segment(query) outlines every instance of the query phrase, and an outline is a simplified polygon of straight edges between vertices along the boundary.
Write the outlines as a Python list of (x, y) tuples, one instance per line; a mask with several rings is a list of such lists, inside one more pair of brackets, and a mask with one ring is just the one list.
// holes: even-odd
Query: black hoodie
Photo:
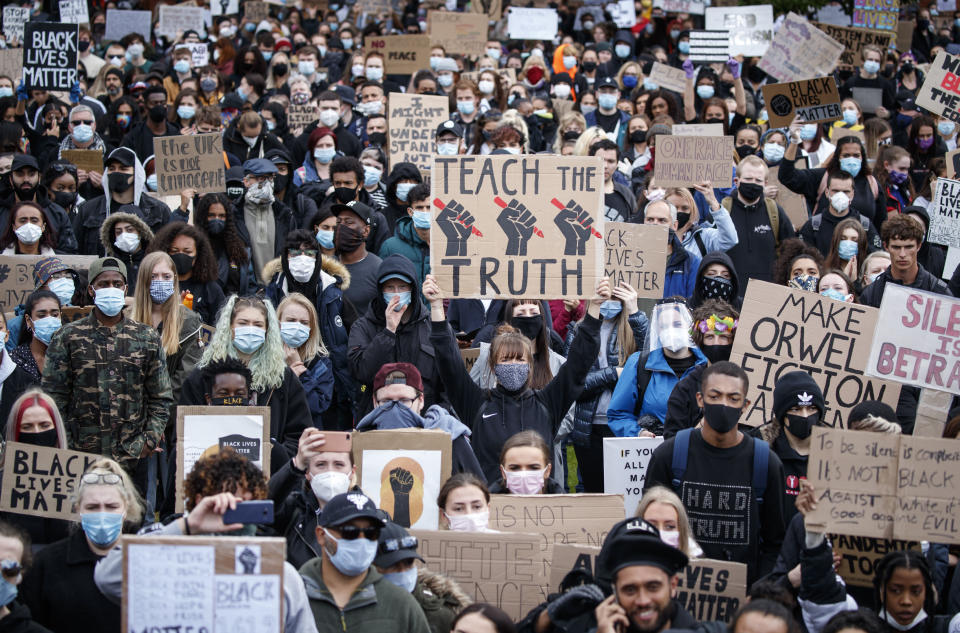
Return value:
[(740, 295), (740, 286), (737, 272), (731, 259), (725, 252), (719, 251), (713, 251), (706, 254), (702, 259), (696, 274), (696, 280), (690, 305), (691, 310), (697, 308), (708, 298), (704, 296), (704, 272), (711, 265), (717, 263), (724, 265), (730, 272), (733, 289), (732, 296), (728, 302), (739, 310), (741, 306)]
[[(397, 222), (401, 218), (408, 216), (407, 211), (408, 204), (396, 199), (396, 187), (400, 180), (415, 180), (418, 184), (423, 182), (421, 174), (414, 164), (407, 162), (401, 162), (393, 166), (386, 184), (387, 188), (386, 196), (388, 207), (383, 210), (389, 229), (389, 236), (394, 234)], [(398, 201), (401, 206), (397, 206)]]
[(15, 601), (7, 606), (10, 612), (7, 616), (0, 619), (0, 633), (51, 633), (48, 629), (36, 623), (32, 618), (29, 608), (18, 601)]
[(400, 255), (391, 255), (382, 261), (376, 276), (377, 282), (386, 276), (400, 274), (412, 280), (411, 289), (411, 300), (406, 309), (410, 314), (409, 318), (399, 324), (395, 333), (386, 329), (385, 315), (387, 304), (379, 290), (371, 302), (366, 314), (353, 324), (348, 338), (348, 362), (354, 377), (362, 384), (358, 419), (373, 409), (371, 388), (375, 375), (385, 363), (408, 362), (416, 366), (421, 374), (424, 386), (425, 408), (435, 404), (445, 404), (442, 383), (439, 376), (433, 346), (430, 341), (430, 311), (421, 300), (415, 267), (409, 259)]

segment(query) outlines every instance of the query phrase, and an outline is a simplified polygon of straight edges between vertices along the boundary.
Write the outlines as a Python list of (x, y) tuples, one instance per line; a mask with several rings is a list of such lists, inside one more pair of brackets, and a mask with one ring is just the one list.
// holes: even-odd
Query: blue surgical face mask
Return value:
[(863, 68), (866, 73), (873, 74), (877, 73), (880, 69), (880, 63), (874, 60), (869, 60), (864, 62)]
[(262, 328), (251, 326), (239, 326), (234, 328), (233, 346), (242, 353), (247, 354), (252, 354), (258, 350), (264, 344), (266, 331)]
[(631, 51), (631, 47), (626, 44), (617, 44), (615, 47), (615, 54), (622, 59), (623, 59), (629, 56)]
[(394, 296), (399, 297), (398, 307), (403, 307), (409, 305), (411, 301), (412, 291), (405, 291), (397, 293), (383, 292), (382, 296), (388, 307)]
[(367, 80), (372, 81), (380, 81), (383, 76), (383, 68), (375, 67), (367, 67), (365, 71), (365, 75)]
[(33, 321), (33, 333), (36, 338), (45, 344), (49, 344), (53, 335), (62, 325), (61, 320), (57, 317), (49, 316)]
[(405, 202), (407, 201), (410, 190), (415, 186), (415, 183), (398, 183), (396, 187), (396, 196), (398, 200)]
[(88, 539), (99, 547), (105, 547), (113, 544), (120, 537), (123, 519), (123, 515), (119, 513), (103, 512), (81, 514), (81, 525)]
[(5, 606), (9, 604), (17, 597), (18, 591), (18, 586), (8, 581), (4, 578), (0, 577), (0, 606)]
[(102, 288), (95, 291), (94, 303), (97, 308), (108, 317), (113, 317), (119, 314), (123, 308), (125, 295), (123, 289), (113, 288)]
[(956, 125), (951, 121), (946, 120), (942, 120), (937, 124), (938, 131), (941, 135), (950, 137), (954, 132)]
[(614, 319), (622, 311), (623, 305), (619, 300), (611, 299), (603, 302), (600, 307), (600, 313), (604, 320)]
[(412, 221), (415, 228), (422, 229), (429, 229), (431, 225), (431, 213), (428, 211), (414, 211), (412, 217)]
[(659, 89), (659, 85), (655, 82), (649, 79), (650, 78), (645, 78), (643, 82), (643, 86), (645, 90), (650, 91), (654, 91)]
[(821, 295), (838, 301), (845, 302), (847, 297), (847, 295), (833, 288), (828, 288), (821, 291)]
[(78, 124), (80, 125), (75, 125), (72, 133), (75, 140), (80, 143), (86, 143), (93, 139), (94, 133), (92, 126), (84, 124)]
[(392, 572), (384, 573), (383, 576), (386, 580), (410, 593), (413, 591), (416, 586), (418, 577), (418, 571), (416, 565), (412, 565), (409, 569), (401, 572)]
[(688, 41), (683, 41), (678, 43), (678, 48), (680, 53), (685, 55), (689, 53), (690, 49), (690, 45)]
[(330, 249), (334, 248), (334, 230), (318, 230), (316, 236), (318, 241), (321, 246), (326, 249)]
[(775, 164), (780, 162), (783, 158), (786, 149), (781, 145), (777, 143), (767, 142), (763, 148), (763, 158), (770, 164)]
[(382, 170), (368, 165), (364, 165), (364, 185), (367, 187), (371, 187), (375, 185), (379, 182), (382, 175)]
[(808, 123), (803, 125), (800, 131), (800, 135), (802, 140), (807, 141), (813, 140), (815, 138), (817, 130), (817, 125), (812, 123)]
[(336, 553), (332, 554), (324, 547), (330, 561), (342, 574), (352, 577), (358, 576), (366, 571), (372, 563), (377, 553), (378, 541), (361, 538), (351, 540), (335, 538), (329, 531), (324, 528), (325, 536), (336, 544)]
[(715, 90), (713, 86), (708, 84), (703, 84), (696, 87), (696, 93), (702, 100), (706, 100), (711, 98), (715, 95)]
[(352, 39), (348, 38), (344, 39), (341, 39), (341, 42), (345, 50), (349, 50), (352, 49), (354, 43)]
[(298, 348), (306, 342), (310, 335), (310, 328), (298, 322), (283, 322), (280, 326), (280, 332), (283, 342), (288, 346), (292, 348)]
[(51, 281), (47, 284), (50, 291), (57, 295), (62, 305), (70, 305), (71, 301), (76, 289), (74, 280), (71, 278), (59, 278)]
[(156, 174), (152, 174), (146, 178), (146, 185), (150, 191), (155, 192), (158, 190), (158, 178)]
[(844, 239), (838, 243), (838, 254), (841, 260), (849, 261), (858, 254), (858, 242), (856, 241)]
[(302, 60), (298, 62), (298, 71), (303, 75), (308, 76), (312, 76), (315, 72), (315, 63), (311, 60)]
[(263, 52), (265, 51), (261, 51), (262, 54), (264, 58), (264, 60), (268, 62), (272, 60), (273, 52), (269, 51)]
[(323, 164), (327, 164), (331, 162), (335, 156), (336, 152), (335, 148), (314, 148), (314, 156), (319, 163)]
[(460, 113), (465, 116), (471, 115), (475, 110), (475, 103), (472, 101), (457, 101), (457, 108)]
[(597, 97), (599, 108), (603, 110), (610, 110), (615, 109), (618, 101), (618, 95), (614, 93), (599, 93)]
[(324, 46), (319, 46), (317, 47), (319, 55), (321, 59), (325, 57), (327, 53), (327, 48)]
[(9, 97), (13, 96), (13, 89), (5, 86), (1, 86), (0, 89), (0, 98)]
[(856, 109), (844, 109), (843, 112), (843, 117), (844, 123), (851, 126), (857, 124), (859, 115)]
[(862, 166), (862, 159), (855, 157), (844, 157), (839, 160), (840, 169), (854, 177), (858, 175)]
[(179, 59), (173, 66), (175, 71), (180, 74), (186, 74), (190, 72), (191, 65), (189, 61), (184, 59)]
[(193, 119), (196, 114), (196, 110), (193, 106), (185, 105), (180, 105), (177, 109), (177, 114), (180, 119), (186, 120)]

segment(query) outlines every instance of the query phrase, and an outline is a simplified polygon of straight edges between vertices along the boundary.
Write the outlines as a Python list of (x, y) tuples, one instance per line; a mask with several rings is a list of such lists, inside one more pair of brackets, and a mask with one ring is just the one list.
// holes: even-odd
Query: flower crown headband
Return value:
[(711, 331), (714, 331), (719, 333), (730, 332), (737, 329), (739, 320), (728, 316), (721, 318), (714, 314), (707, 319), (699, 321), (694, 326), (705, 334)]

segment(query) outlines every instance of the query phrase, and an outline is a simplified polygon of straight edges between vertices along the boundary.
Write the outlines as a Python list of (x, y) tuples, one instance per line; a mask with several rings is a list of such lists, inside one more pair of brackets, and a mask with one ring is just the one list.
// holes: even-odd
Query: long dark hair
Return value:
[(15, 204), (10, 211), (8, 224), (0, 241), (0, 251), (17, 242), (14, 225), (18, 211), (25, 207), (32, 207), (40, 211), (42, 217), (45, 225), (44, 229), (39, 241), (38, 248), (47, 247), (51, 249), (56, 248), (57, 242), (57, 236), (56, 229), (49, 215), (43, 207), (37, 203), (32, 201), (22, 201)]
[[(224, 193), (208, 193), (198, 200), (194, 213), (194, 225), (207, 237), (211, 244), (221, 245), (230, 262), (239, 266), (246, 265), (249, 260), (246, 249), (246, 245), (240, 236), (237, 228), (232, 201)], [(226, 212), (225, 228), (221, 234), (213, 235), (209, 233), (208, 222), (209, 208), (215, 204), (221, 204)]]
[(494, 626), (496, 633), (516, 633), (517, 630), (515, 624), (507, 613), (497, 607), (490, 604), (482, 603), (474, 603), (462, 609), (451, 624), (451, 630), (455, 630), (457, 624), (459, 620), (468, 615), (477, 614), (489, 620)]
[(923, 608), (929, 614), (935, 613), (937, 597), (929, 564), (920, 552), (911, 550), (889, 552), (877, 565), (873, 581), (875, 596), (875, 604), (878, 605), (881, 613), (886, 609), (885, 596), (885, 589), (893, 574), (898, 569), (919, 570), (923, 576), (925, 589), (924, 603)]
[[(24, 304), (24, 315), (29, 316), (33, 319), (32, 313), (37, 303), (45, 299), (51, 299), (57, 302), (58, 307), (62, 307), (60, 300), (56, 294), (49, 290), (41, 289), (33, 292), (28, 296)], [(32, 329), (22, 326), (17, 343), (18, 345), (31, 342), (33, 335)]]
[(862, 141), (857, 136), (848, 135), (838, 139), (835, 144), (836, 149), (831, 155), (829, 159), (823, 166), (830, 175), (836, 171), (840, 170), (840, 160), (839, 156), (842, 146), (848, 144), (855, 144), (859, 146), (861, 154), (861, 168), (859, 174), (853, 178), (867, 177), (873, 173), (868, 163), (866, 149)]
[[(139, 105), (132, 97), (124, 95), (111, 103), (108, 108), (107, 121), (107, 137), (118, 141), (122, 139), (125, 134), (132, 130), (135, 125), (140, 122), (140, 114)], [(121, 128), (117, 123), (116, 118), (119, 112), (119, 107), (124, 104), (128, 105), (132, 110), (130, 122), (126, 128)]]
[(204, 283), (216, 280), (218, 276), (218, 269), (211, 245), (205, 234), (194, 226), (179, 221), (168, 223), (159, 230), (151, 241), (148, 252), (160, 251), (168, 254), (171, 245), (175, 238), (181, 235), (189, 237), (195, 241), (196, 251), (191, 280)]

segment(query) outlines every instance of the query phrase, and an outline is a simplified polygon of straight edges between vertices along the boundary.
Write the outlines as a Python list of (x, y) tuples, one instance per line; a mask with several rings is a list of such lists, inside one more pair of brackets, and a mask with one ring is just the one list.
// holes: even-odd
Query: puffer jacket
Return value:
[[(117, 258), (125, 264), (127, 271), (127, 295), (134, 296), (139, 267), (146, 254), (154, 234), (150, 227), (138, 216), (133, 213), (118, 212), (108, 216), (100, 227), (100, 239), (105, 255)], [(140, 236), (140, 247), (133, 253), (127, 253), (122, 251), (115, 246), (114, 226), (121, 221), (129, 223), (136, 228)]]
[[(619, 352), (618, 329), (615, 325), (609, 337), (606, 351), (607, 359), (607, 367), (600, 368), (599, 359), (595, 359), (590, 371), (587, 375), (582, 392), (575, 405), (574, 424), (571, 439), (575, 445), (583, 447), (589, 446), (593, 422), (602, 393), (607, 390), (612, 390), (618, 380)], [(632, 330), (637, 349), (642, 349), (648, 330), (648, 318), (641, 310), (628, 317), (628, 322)], [(565, 347), (568, 355), (580, 323), (572, 323), (568, 329)]]
[(414, 598), (420, 606), (426, 617), (432, 633), (449, 633), (452, 628), (453, 621), (461, 610), (473, 602), (456, 582), (437, 572), (421, 567), (418, 571), (418, 581), (412, 593)]

